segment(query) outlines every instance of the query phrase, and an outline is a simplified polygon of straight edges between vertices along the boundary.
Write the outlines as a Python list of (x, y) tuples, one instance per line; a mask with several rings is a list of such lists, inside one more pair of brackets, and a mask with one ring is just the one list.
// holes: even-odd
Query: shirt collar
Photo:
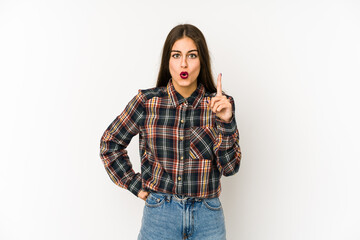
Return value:
[(205, 88), (202, 83), (199, 82), (197, 87), (195, 91), (187, 98), (185, 98), (175, 90), (171, 77), (167, 85), (167, 91), (171, 100), (172, 104), (176, 107), (181, 104), (187, 101), (189, 105), (191, 105), (195, 108), (196, 108), (198, 104), (199, 104), (205, 93)]

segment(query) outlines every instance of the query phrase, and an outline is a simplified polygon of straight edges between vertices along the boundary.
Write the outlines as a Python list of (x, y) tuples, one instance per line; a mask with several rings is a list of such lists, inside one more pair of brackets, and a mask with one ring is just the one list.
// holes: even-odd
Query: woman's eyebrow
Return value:
[[(181, 53), (181, 51), (177, 50), (171, 50), (171, 52), (177, 52)], [(194, 49), (189, 51), (188, 50), (188, 54), (190, 52), (197, 51), (199, 50)]]

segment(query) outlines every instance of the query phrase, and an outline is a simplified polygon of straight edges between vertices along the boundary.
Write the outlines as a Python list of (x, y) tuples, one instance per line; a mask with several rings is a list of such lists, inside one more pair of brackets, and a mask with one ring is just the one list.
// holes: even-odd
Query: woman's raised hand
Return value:
[(211, 110), (215, 113), (218, 117), (226, 122), (230, 122), (230, 121), (232, 117), (232, 106), (229, 99), (224, 95), (223, 96), (222, 90), (221, 79), (222, 75), (221, 72), (218, 76), (217, 81), (217, 92), (216, 96), (211, 98), (210, 105)]

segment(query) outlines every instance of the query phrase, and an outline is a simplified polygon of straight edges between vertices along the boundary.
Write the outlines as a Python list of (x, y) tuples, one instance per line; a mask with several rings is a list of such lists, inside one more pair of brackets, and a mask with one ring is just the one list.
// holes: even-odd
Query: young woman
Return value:
[[(216, 88), (212, 79), (209, 54), (205, 38), (199, 29), (187, 23), (173, 28), (168, 35), (164, 45), (156, 88), (139, 90), (137, 95), (129, 102), (124, 110), (107, 128), (101, 139), (101, 156), (108, 174), (114, 182), (145, 201), (141, 228), (137, 239), (146, 240), (178, 239), (215, 240), (226, 239), (224, 214), (219, 197), (221, 190), (220, 177), (233, 175), (238, 172), (241, 158), (238, 129), (235, 120), (235, 107), (233, 98), (222, 92), (221, 81), (222, 74), (218, 75)], [(141, 173), (134, 173), (126, 148), (135, 134), (139, 134), (139, 144), (141, 160)]]

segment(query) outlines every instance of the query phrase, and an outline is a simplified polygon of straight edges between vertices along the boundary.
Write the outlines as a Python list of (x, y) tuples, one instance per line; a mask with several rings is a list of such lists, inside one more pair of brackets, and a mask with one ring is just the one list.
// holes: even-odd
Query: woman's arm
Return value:
[(230, 101), (232, 108), (232, 116), (229, 122), (225, 121), (221, 119), (217, 116), (215, 117), (218, 134), (213, 149), (216, 156), (216, 163), (219, 170), (221, 174), (225, 176), (229, 176), (233, 175), (238, 172), (242, 155), (241, 150), (239, 143), (239, 134), (236, 123), (235, 118), (235, 106), (234, 101), (232, 97), (228, 96), (228, 100)]
[(127, 153), (126, 147), (127, 147), (133, 137), (140, 132), (140, 125), (142, 124), (144, 113), (144, 107), (143, 96), (139, 90), (138, 94), (129, 102), (123, 111), (108, 127), (101, 138), (100, 147), (100, 156), (104, 164), (106, 171), (114, 183), (123, 188), (127, 189), (137, 197), (142, 185), (141, 174), (139, 173), (135, 173), (133, 169)]
[(229, 176), (235, 174), (239, 169), (241, 158), (241, 151), (239, 143), (239, 134), (236, 123), (235, 118), (235, 106), (234, 99), (230, 96), (223, 94), (222, 90), (222, 86), (221, 82), (222, 74), (219, 74), (217, 80), (217, 92), (215, 96), (211, 98), (210, 107), (215, 114), (216, 125), (218, 133), (214, 146), (214, 150), (216, 157), (216, 162), (219, 172), (225, 176)]

